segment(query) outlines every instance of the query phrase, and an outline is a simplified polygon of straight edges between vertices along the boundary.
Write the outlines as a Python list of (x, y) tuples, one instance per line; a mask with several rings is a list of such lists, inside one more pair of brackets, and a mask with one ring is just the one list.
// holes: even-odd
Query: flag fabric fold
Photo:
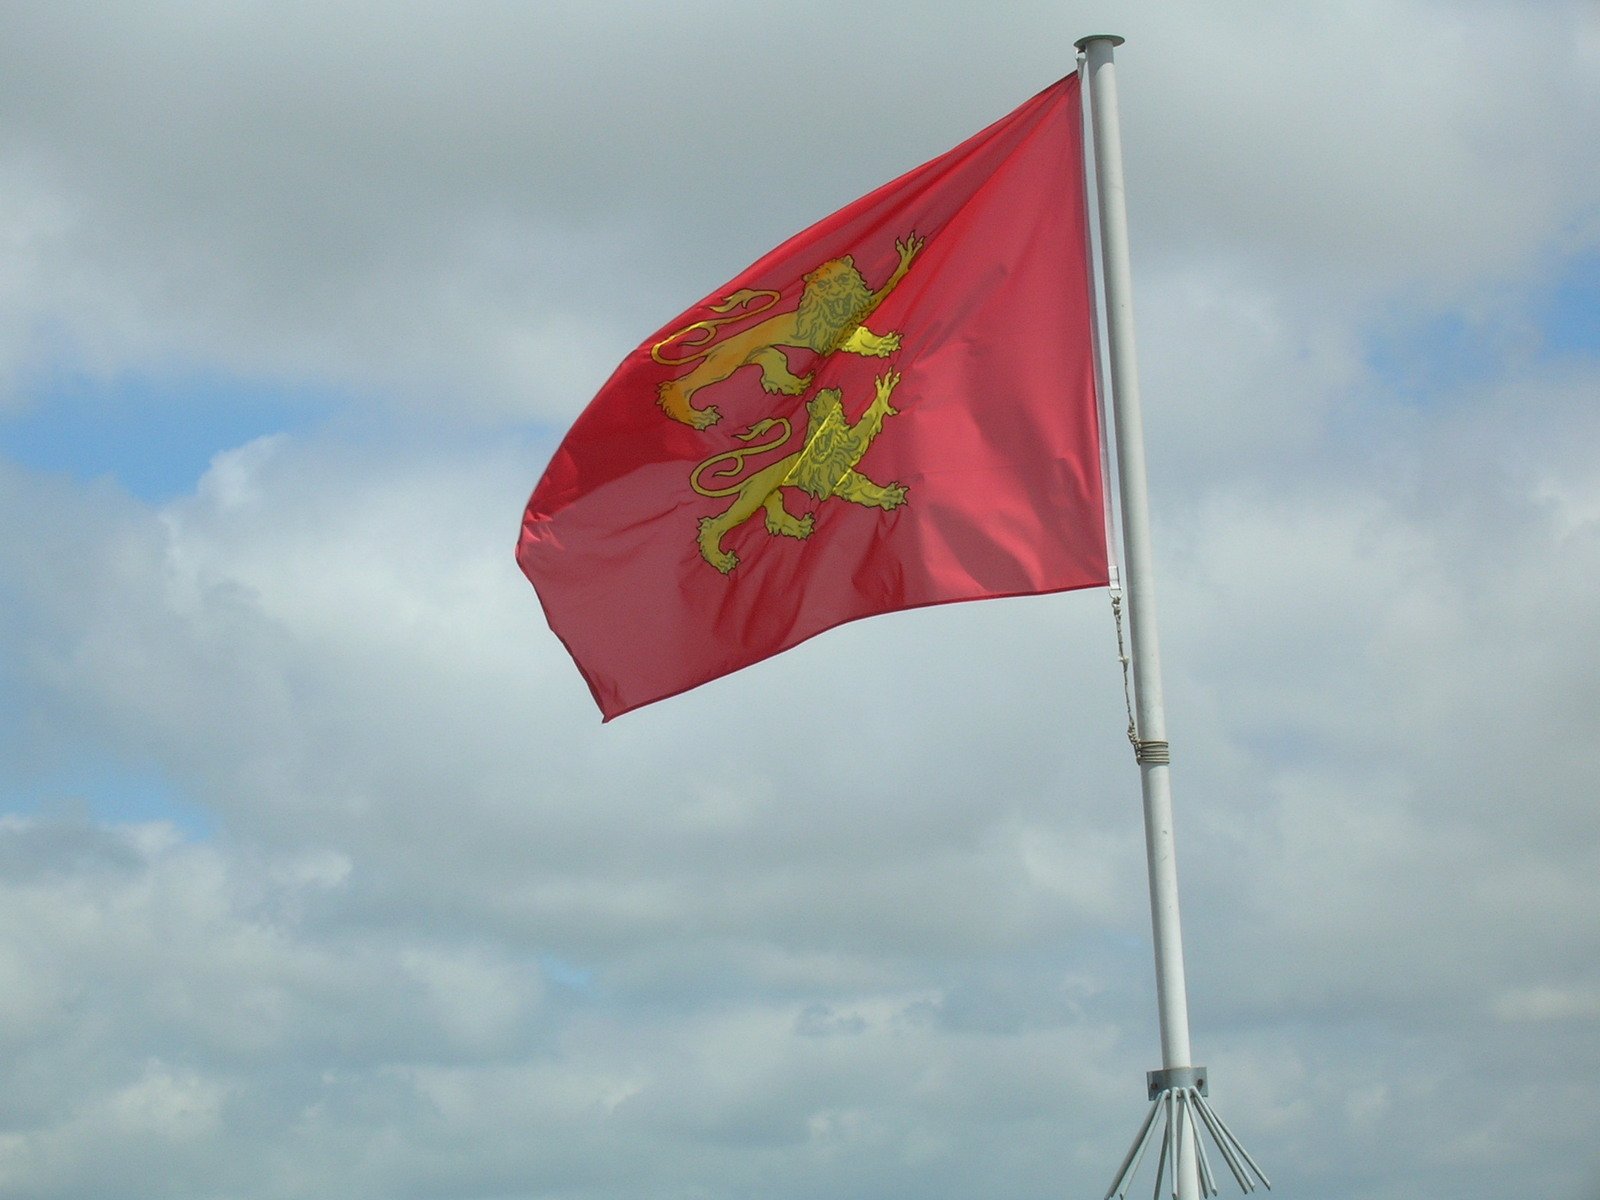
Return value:
[(1079, 78), (1070, 75), (970, 139), (799, 233), (652, 335), (625, 359), (568, 432), (530, 497), (516, 557), (607, 719), (755, 663), (848, 620), (939, 603), (1104, 586), (1108, 577), (1088, 266)]

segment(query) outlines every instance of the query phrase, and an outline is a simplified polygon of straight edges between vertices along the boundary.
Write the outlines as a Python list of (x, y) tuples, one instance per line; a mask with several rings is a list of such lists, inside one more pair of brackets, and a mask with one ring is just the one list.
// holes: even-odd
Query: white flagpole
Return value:
[(1086, 52), (1090, 81), (1111, 387), (1123, 530), (1125, 581), (1131, 638), (1137, 736), (1144, 797), (1146, 835), (1156, 959), (1160, 1028), (1164, 1067), (1189, 1066), (1190, 1046), (1172, 825), (1172, 813), (1153, 581), (1143, 431), (1136, 363), (1125, 198), (1112, 49), (1122, 38), (1097, 35), (1078, 43)]
[(1090, 94), (1111, 389), (1123, 531), (1125, 583), (1135, 701), (1134, 745), (1141, 776), (1163, 1070), (1150, 1072), (1147, 1080), (1152, 1109), (1108, 1196), (1124, 1193), (1162, 1116), (1165, 1124), (1157, 1183), (1164, 1164), (1170, 1162), (1175, 1200), (1196, 1200), (1217, 1190), (1198, 1133), (1204, 1125), (1245, 1191), (1253, 1190), (1254, 1178), (1271, 1187), (1259, 1170), (1240, 1171), (1244, 1163), (1255, 1164), (1202, 1098), (1209, 1092), (1204, 1069), (1192, 1064), (1179, 908), (1172, 808), (1153, 581), (1143, 430), (1136, 366), (1123, 168), (1112, 49), (1125, 40), (1116, 35), (1091, 35), (1075, 43), (1085, 55)]

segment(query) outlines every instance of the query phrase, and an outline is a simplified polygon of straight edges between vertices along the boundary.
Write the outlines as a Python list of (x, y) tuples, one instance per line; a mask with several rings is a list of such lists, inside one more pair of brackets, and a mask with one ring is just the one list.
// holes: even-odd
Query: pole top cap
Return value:
[(1124, 38), (1118, 35), (1110, 34), (1094, 34), (1080, 38), (1075, 43), (1075, 47), (1080, 51), (1085, 50), (1090, 42), (1104, 40), (1110, 42), (1112, 47), (1120, 46), (1126, 42)]

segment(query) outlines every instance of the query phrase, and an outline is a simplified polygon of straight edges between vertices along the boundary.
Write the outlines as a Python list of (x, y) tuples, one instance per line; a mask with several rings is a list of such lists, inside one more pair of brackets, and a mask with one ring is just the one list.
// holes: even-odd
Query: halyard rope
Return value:
[(1134, 750), (1136, 761), (1140, 764), (1165, 765), (1171, 762), (1169, 743), (1163, 740), (1143, 740), (1139, 738), (1131, 697), (1130, 658), (1124, 639), (1122, 604), (1123, 597), (1120, 587), (1114, 586), (1109, 590), (1116, 629), (1118, 657), (1122, 670), (1125, 704), (1128, 721), (1127, 728), (1128, 739)]

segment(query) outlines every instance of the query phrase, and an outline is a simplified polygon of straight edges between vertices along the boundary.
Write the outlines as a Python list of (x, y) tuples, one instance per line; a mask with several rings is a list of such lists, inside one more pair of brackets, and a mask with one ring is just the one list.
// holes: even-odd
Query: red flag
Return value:
[(1070, 75), (976, 136), (789, 239), (711, 296), (662, 327), (625, 359), (566, 436), (528, 502), (517, 558), (607, 719), (752, 664), (851, 619), (922, 605), (1101, 586), (1108, 580), (1098, 422), (1094, 388), (1079, 81)]

